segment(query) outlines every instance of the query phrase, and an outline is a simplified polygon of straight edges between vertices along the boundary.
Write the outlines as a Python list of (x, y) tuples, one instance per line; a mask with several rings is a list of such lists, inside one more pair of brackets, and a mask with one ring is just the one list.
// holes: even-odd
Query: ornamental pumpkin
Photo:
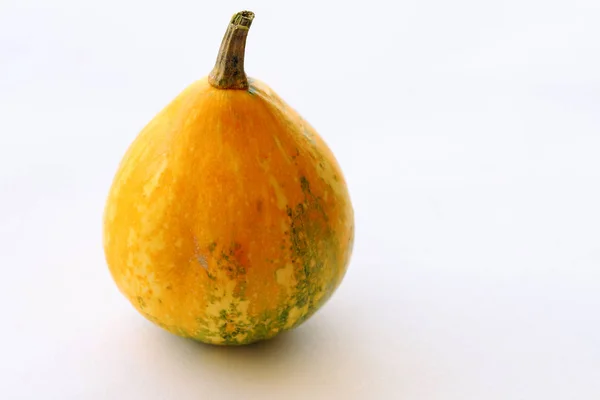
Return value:
[(121, 292), (143, 316), (172, 333), (211, 344), (238, 345), (270, 338), (305, 321), (327, 301), (343, 279), (350, 259), (354, 236), (353, 210), (344, 178), (334, 155), (315, 130), (265, 84), (246, 77), (244, 70), (245, 39), (255, 14), (245, 11), (234, 15), (226, 31), (214, 69), (208, 76), (191, 84), (146, 125), (131, 145), (120, 164), (111, 187), (104, 213), (103, 236), (105, 255), (113, 279)]

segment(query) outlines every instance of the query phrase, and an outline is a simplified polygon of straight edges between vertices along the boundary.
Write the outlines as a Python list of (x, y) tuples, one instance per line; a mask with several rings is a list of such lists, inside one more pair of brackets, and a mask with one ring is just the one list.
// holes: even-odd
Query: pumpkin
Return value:
[(299, 325), (313, 314), (329, 299), (344, 277), (352, 251), (354, 235), (353, 209), (344, 177), (332, 152), (311, 126), (264, 83), (247, 77), (244, 71), (245, 40), (255, 14), (245, 11), (234, 15), (228, 26), (213, 70), (207, 77), (192, 83), (146, 125), (133, 142), (122, 159), (111, 187), (104, 212), (103, 239), (106, 259), (111, 275), (119, 290), (144, 317), (172, 333), (211, 344), (240, 345), (267, 339)]

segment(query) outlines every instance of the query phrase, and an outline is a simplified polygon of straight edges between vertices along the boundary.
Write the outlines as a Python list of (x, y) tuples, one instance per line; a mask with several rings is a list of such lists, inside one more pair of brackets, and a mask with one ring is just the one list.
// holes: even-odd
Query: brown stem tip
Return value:
[(220, 89), (248, 90), (248, 83), (244, 68), (244, 61), (246, 40), (248, 32), (254, 18), (254, 13), (249, 11), (242, 11), (235, 14), (232, 18), (224, 35), (215, 65), (208, 77), (209, 83), (213, 86)]

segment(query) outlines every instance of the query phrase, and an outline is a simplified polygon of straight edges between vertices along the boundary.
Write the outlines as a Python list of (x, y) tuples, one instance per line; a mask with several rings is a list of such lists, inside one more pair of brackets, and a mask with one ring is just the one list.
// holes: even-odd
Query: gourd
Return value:
[(313, 128), (264, 83), (247, 77), (244, 71), (245, 42), (255, 14), (245, 11), (234, 15), (228, 26), (213, 70), (208, 76), (191, 84), (149, 122), (130, 146), (119, 165), (106, 202), (103, 223), (103, 244), (110, 273), (119, 290), (144, 317), (172, 333), (211, 344), (236, 345), (267, 339), (297, 326), (314, 314), (331, 296), (343, 280), (351, 255), (354, 238), (353, 209), (344, 177), (332, 152)]

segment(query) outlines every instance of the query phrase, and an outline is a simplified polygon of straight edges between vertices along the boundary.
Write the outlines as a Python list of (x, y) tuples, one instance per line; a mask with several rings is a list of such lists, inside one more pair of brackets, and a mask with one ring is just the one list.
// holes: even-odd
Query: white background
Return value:
[[(312, 2), (204, 1), (60, 0), (48, 1), (6, 0), (0, 1), (0, 397), (6, 399), (350, 399), (503, 400), (600, 399), (600, 4), (599, 0), (419, 1)], [(246, 8), (258, 14), (249, 35), (246, 61), (247, 73), (268, 83), (318, 129), (338, 157), (348, 181), (355, 208), (357, 232), (354, 256), (345, 281), (329, 303), (301, 328), (270, 342), (244, 348), (215, 348), (180, 339), (160, 330), (139, 316), (115, 288), (102, 256), (101, 219), (106, 194), (120, 158), (139, 130), (185, 86), (210, 72), (230, 15)]]

